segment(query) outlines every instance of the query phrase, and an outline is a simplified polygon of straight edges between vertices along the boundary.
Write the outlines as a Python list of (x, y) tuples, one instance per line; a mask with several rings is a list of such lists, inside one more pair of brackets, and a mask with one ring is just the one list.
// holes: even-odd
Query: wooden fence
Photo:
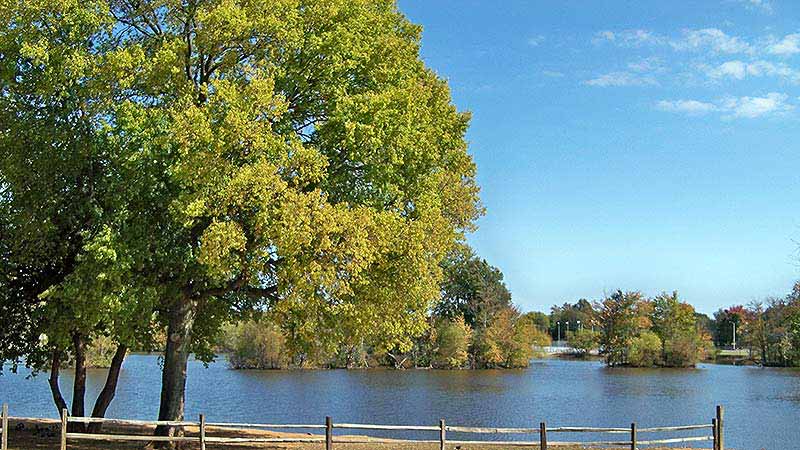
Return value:
[[(524, 428), (471, 427), (447, 425), (443, 418), (438, 425), (389, 425), (334, 423), (331, 417), (326, 417), (324, 424), (262, 424), (240, 423), (207, 423), (203, 414), (199, 415), (199, 421), (153, 421), (84, 417), (69, 417), (67, 410), (63, 410), (60, 422), (60, 450), (66, 450), (69, 440), (135, 441), (150, 442), (195, 442), (200, 444), (201, 450), (205, 450), (207, 444), (240, 443), (324, 443), (326, 450), (332, 450), (336, 443), (367, 443), (438, 444), (439, 450), (444, 450), (447, 445), (495, 445), (509, 447), (530, 447), (546, 450), (550, 447), (570, 445), (577, 446), (620, 446), (634, 450), (642, 446), (679, 443), (712, 442), (714, 450), (725, 450), (724, 439), (724, 411), (722, 406), (716, 406), (716, 416), (708, 424), (638, 428), (635, 422), (628, 428), (592, 427), (549, 427), (542, 421), (538, 427)], [(97, 423), (119, 425), (184, 427), (198, 427), (198, 436), (164, 436), (77, 433), (68, 431), (70, 423), (92, 424)], [(244, 429), (283, 429), (324, 430), (324, 436), (271, 438), (261, 437), (221, 437), (207, 436), (208, 426), (218, 429), (233, 431)], [(395, 431), (415, 431), (437, 433), (438, 439), (425, 440), (417, 439), (392, 439), (354, 436), (333, 436), (336, 429), (342, 430)], [(447, 438), (447, 432), (473, 434), (494, 434), (537, 435), (539, 439), (526, 441), (476, 440), (456, 440)], [(550, 441), (548, 436), (560, 433), (624, 434), (628, 438), (623, 440), (591, 441)], [(704, 430), (711, 429), (710, 435), (655, 439), (639, 439), (640, 434)], [(27, 417), (9, 417), (8, 406), (4, 404), (2, 410), (2, 450), (8, 450), (8, 420), (41, 420)]]

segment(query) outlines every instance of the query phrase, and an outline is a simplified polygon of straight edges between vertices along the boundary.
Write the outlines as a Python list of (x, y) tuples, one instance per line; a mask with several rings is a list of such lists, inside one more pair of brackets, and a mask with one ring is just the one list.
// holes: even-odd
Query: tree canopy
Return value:
[(442, 264), (445, 273), (444, 280), (441, 287), (442, 293), (441, 301), (436, 305), (436, 315), (449, 318), (463, 317), (466, 323), (473, 328), (485, 328), (493, 316), (500, 311), (511, 306), (511, 294), (504, 283), (502, 272), (474, 254), (473, 250), (465, 245), (460, 245), (447, 255)]
[[(46, 235), (31, 252), (74, 259), (76, 265), (63, 264), (61, 276), (38, 284), (36, 298), (59, 298), (56, 304), (76, 307), (85, 301), (76, 293), (91, 284), (92, 301), (105, 301), (154, 316), (168, 330), (160, 418), (173, 420), (182, 416), (186, 358), (191, 351), (206, 359), (223, 322), (267, 308), (295, 338), (326, 336), (325, 343), (368, 336), (388, 347), (409, 348), (426, 327), (426, 313), (439, 295), (440, 261), (480, 213), (474, 166), (464, 138), (469, 117), (454, 108), (446, 82), (424, 66), (419, 56), (420, 28), (410, 23), (390, 0), (285, 0), (270, 2), (240, 0), (87, 0), (30, 0), (2, 9), (3, 32), (0, 43), (4, 162), (2, 180), (4, 208), (12, 208), (29, 195), (42, 206), (35, 213), (20, 211), (18, 222)], [(44, 176), (69, 183), (69, 190), (46, 182)], [(66, 235), (54, 220), (73, 220)], [(89, 311), (118, 314), (92, 303)], [(61, 214), (69, 204), (77, 210), (74, 214)], [(53, 123), (52, 132), (38, 135)]]
[(610, 366), (622, 365), (683, 367), (693, 366), (704, 356), (710, 345), (710, 336), (703, 332), (702, 324), (692, 306), (680, 300), (676, 291), (671, 294), (663, 293), (652, 299), (647, 299), (639, 292), (624, 292), (620, 290), (607, 297), (598, 305), (600, 322), (602, 329), (600, 337), (601, 350)]

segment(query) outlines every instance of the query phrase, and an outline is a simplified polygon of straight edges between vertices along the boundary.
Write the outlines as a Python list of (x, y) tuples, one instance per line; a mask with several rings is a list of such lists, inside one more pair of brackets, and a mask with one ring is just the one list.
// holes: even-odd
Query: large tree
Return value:
[[(87, 87), (87, 112), (71, 106), (58, 113), (63, 117), (83, 116), (92, 136), (101, 136), (104, 148), (113, 149), (104, 164), (93, 169), (108, 176), (111, 209), (98, 220), (103, 249), (124, 263), (129, 289), (156, 293), (158, 318), (167, 330), (159, 419), (182, 419), (188, 355), (207, 356), (222, 323), (251, 311), (268, 309), (293, 336), (342, 339), (338, 324), (346, 323), (350, 334), (370, 334), (387, 347), (411, 347), (411, 339), (425, 330), (425, 315), (439, 295), (440, 260), (479, 213), (473, 163), (466, 150), (467, 115), (454, 109), (446, 83), (425, 67), (419, 57), (420, 28), (410, 23), (389, 0), (179, 0), (35, 0), (15, 3), (7, 11), (28, 64), (37, 64), (50, 72), (65, 70)], [(77, 53), (67, 67), (51, 67), (50, 48), (62, 42)]]

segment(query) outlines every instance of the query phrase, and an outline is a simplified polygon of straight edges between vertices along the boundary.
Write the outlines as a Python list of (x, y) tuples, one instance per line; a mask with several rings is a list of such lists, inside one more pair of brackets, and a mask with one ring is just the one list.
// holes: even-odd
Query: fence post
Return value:
[(446, 430), (445, 421), (444, 419), (440, 419), (439, 428), (440, 426), (440, 437), (439, 435), (440, 447), (439, 445), (440, 450), (445, 450), (446, 440)]
[(3, 450), (7, 450), (8, 448), (8, 404), (4, 403), (2, 406), (2, 435), (0, 443), (0, 448)]
[(545, 422), (540, 422), (540, 449), (543, 450), (547, 450), (547, 439), (546, 426)]
[(718, 450), (717, 444), (718, 446), (717, 425), (716, 418), (712, 418), (712, 434), (713, 444), (712, 449), (714, 450)]
[(61, 416), (61, 433), (60, 446), (60, 450), (67, 450), (67, 428), (68, 424), (67, 421), (68, 413), (66, 408), (63, 408)]
[(716, 408), (717, 437), (717, 450), (725, 450), (724, 441), (724, 411), (723, 406), (719, 405)]
[(637, 434), (637, 429), (636, 424), (635, 422), (631, 424), (631, 444), (630, 449), (632, 450), (636, 450)]
[(199, 419), (200, 423), (199, 427), (199, 432), (200, 446), (201, 450), (205, 450), (206, 449), (205, 442), (205, 419), (204, 414), (200, 414)]
[(328, 415), (326, 418), (326, 450), (332, 450), (333, 446), (333, 429), (332, 418)]

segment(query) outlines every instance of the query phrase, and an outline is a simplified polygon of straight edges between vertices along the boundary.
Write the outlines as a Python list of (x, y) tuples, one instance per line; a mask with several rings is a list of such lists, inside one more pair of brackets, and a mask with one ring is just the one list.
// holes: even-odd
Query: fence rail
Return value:
[[(722, 406), (716, 406), (716, 414), (709, 424), (701, 424), (639, 428), (633, 422), (629, 428), (609, 427), (575, 427), (569, 426), (549, 427), (542, 421), (536, 428), (448, 426), (443, 418), (438, 425), (395, 425), (334, 423), (331, 417), (326, 417), (325, 424), (267, 424), (206, 422), (203, 413), (199, 417), (199, 421), (152, 421), (124, 419), (82, 417), (69, 417), (67, 409), (63, 410), (60, 420), (53, 420), (23, 417), (10, 417), (8, 405), (3, 403), (0, 419), (0, 450), (8, 450), (8, 420), (37, 420), (52, 423), (60, 423), (60, 450), (66, 450), (69, 441), (82, 440), (159, 442), (199, 442), (201, 450), (206, 450), (206, 444), (277, 443), (325, 443), (326, 450), (332, 450), (335, 443), (398, 443), (411, 444), (416, 443), (439, 444), (439, 450), (444, 450), (447, 445), (479, 445), (486, 446), (499, 445), (509, 447), (531, 447), (546, 450), (551, 446), (623, 446), (635, 450), (641, 446), (712, 441), (714, 450), (724, 450), (724, 410)], [(69, 431), (69, 423), (156, 426), (160, 425), (180, 429), (187, 427), (198, 427), (197, 436), (174, 435), (162, 436), (124, 434), (82, 433)], [(267, 429), (325, 429), (325, 435), (305, 437), (230, 437), (206, 436), (210, 425), (214, 431), (234, 431), (248, 428)], [(334, 429), (350, 430), (407, 431), (438, 432), (438, 439), (395, 439), (354, 436), (346, 437), (334, 436)], [(548, 433), (629, 434), (629, 440), (589, 441), (572, 442), (548, 440)], [(447, 438), (447, 432), (478, 434), (530, 434), (539, 435), (537, 440), (460, 440)], [(659, 433), (704, 430), (711, 429), (711, 435), (690, 436), (656, 439), (638, 439), (641, 433)]]

